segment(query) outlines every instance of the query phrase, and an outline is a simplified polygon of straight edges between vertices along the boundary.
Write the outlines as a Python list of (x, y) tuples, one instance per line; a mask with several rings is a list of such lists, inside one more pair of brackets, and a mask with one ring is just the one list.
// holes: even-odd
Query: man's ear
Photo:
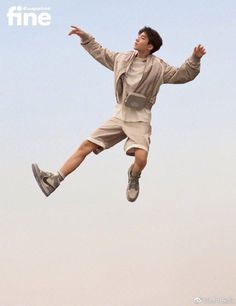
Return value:
[(148, 50), (151, 52), (153, 48), (154, 48), (152, 44), (148, 44)]

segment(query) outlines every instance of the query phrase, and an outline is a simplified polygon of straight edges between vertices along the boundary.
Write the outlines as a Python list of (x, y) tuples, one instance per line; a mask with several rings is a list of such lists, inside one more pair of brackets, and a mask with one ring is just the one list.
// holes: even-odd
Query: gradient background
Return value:
[[(196, 305), (194, 298), (203, 297), (203, 304), (210, 304), (209, 299), (225, 298), (229, 305), (236, 305), (236, 237), (235, 233), (236, 199), (235, 177), (236, 167), (236, 115), (235, 55), (236, 47), (236, 2), (232, 0), (218, 1), (147, 1), (62, 1), (2, 1), (0, 13), (1, 48), (0, 101), (1, 194), (0, 249), (0, 306), (167, 306)], [(132, 49), (138, 30), (146, 24), (161, 32), (165, 44), (157, 54), (170, 64), (178, 66), (191, 54), (195, 45), (201, 43), (207, 48), (207, 55), (203, 58), (201, 73), (195, 81), (184, 85), (167, 85), (162, 87), (156, 104), (153, 110), (153, 132), (149, 163), (142, 176), (140, 197), (134, 205), (126, 201), (127, 169), (133, 159), (124, 155), (122, 143), (98, 156), (91, 155), (78, 171), (74, 172), (51, 197), (45, 198), (34, 181), (31, 171), (31, 162), (38, 162), (43, 169), (55, 171), (86, 137), (112, 114), (115, 103), (112, 73), (94, 61), (81, 47), (79, 38), (67, 36), (71, 24), (80, 26), (95, 36), (97, 40), (110, 49), (124, 51)], [(51, 8), (52, 24), (47, 27), (8, 27), (6, 15), (9, 7), (16, 5), (36, 7), (45, 6)]]

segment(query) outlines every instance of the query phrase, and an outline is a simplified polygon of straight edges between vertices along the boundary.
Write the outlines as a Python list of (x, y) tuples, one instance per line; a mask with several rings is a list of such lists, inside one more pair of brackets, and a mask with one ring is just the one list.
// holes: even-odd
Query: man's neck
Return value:
[(151, 54), (147, 51), (142, 52), (138, 51), (137, 57), (145, 59), (146, 58)]

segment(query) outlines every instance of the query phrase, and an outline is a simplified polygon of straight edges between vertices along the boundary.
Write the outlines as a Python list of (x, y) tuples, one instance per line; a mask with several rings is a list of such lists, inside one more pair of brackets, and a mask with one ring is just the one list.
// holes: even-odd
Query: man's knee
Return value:
[(88, 155), (89, 154), (93, 151), (97, 149), (98, 147), (98, 145), (88, 140), (86, 140), (82, 143), (81, 143), (80, 147), (78, 149), (78, 153), (84, 156)]
[(136, 161), (140, 168), (142, 168), (146, 167), (147, 161), (147, 159), (141, 158), (140, 159), (136, 159)]

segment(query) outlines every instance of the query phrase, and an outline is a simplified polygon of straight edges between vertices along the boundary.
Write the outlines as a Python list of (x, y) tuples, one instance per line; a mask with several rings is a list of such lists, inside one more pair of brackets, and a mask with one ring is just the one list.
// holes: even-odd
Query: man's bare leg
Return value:
[(135, 175), (133, 176), (140, 174), (145, 167), (147, 163), (148, 152), (142, 149), (136, 149), (135, 152), (135, 157), (134, 164), (132, 166), (132, 175)]
[(99, 148), (100, 147), (96, 144), (95, 144), (88, 140), (85, 140), (79, 147), (69, 158), (63, 165), (59, 171), (59, 173), (63, 175), (65, 177), (75, 170), (75, 169), (79, 167), (82, 162), (84, 161), (85, 157), (91, 153), (93, 151)]
[(59, 186), (61, 182), (66, 176), (72, 172), (82, 163), (86, 156), (92, 152), (93, 151), (99, 148), (99, 146), (87, 140), (85, 140), (76, 151), (64, 164), (60, 170), (56, 173), (47, 172), (40, 169), (36, 163), (32, 164), (32, 168), (34, 176), (39, 186), (45, 195), (48, 196)]

